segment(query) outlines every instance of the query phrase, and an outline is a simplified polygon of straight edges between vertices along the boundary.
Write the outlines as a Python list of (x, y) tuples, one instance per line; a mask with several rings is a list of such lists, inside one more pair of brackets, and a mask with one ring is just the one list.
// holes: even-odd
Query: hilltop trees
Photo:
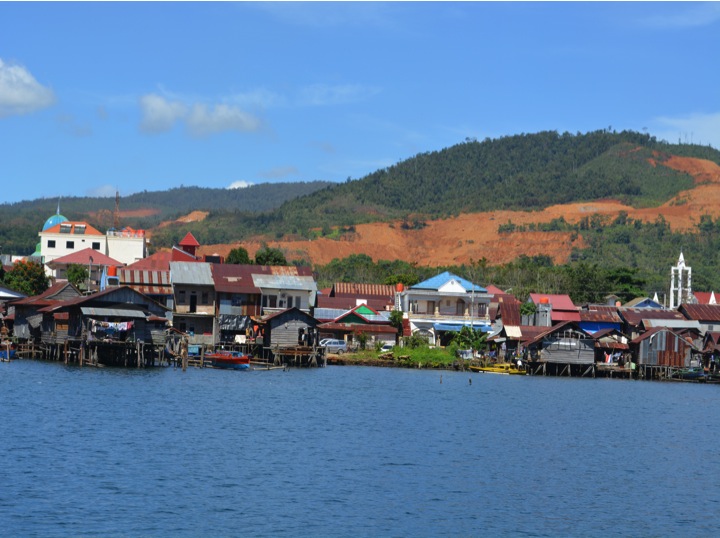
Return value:
[(231, 264), (235, 264), (248, 265), (253, 263), (249, 256), (248, 251), (242, 247), (238, 247), (231, 250), (228, 254), (226, 259), (226, 263)]

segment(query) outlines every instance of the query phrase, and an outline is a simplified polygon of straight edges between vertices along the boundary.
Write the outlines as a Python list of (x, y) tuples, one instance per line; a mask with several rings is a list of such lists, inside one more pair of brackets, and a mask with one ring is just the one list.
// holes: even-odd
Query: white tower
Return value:
[(681, 250), (677, 265), (671, 268), (670, 302), (669, 309), (675, 309), (681, 304), (688, 301), (692, 294), (691, 285), (691, 267), (685, 265), (685, 261)]

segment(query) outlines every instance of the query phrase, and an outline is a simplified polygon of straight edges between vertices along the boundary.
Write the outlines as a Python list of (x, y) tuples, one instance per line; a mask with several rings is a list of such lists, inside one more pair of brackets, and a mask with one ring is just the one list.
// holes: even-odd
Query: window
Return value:
[(201, 295), (201, 304), (205, 304), (205, 305), (209, 304), (209, 295), (207, 291), (203, 291)]
[(180, 290), (178, 296), (178, 301), (180, 304), (184, 304), (186, 300), (186, 294), (185, 290)]
[(262, 306), (265, 307), (272, 308), (276, 308), (277, 304), (277, 296), (273, 295), (264, 295), (262, 298)]
[(100, 242), (92, 242), (92, 249), (95, 250), (100, 250)]
[(287, 301), (287, 308), (289, 309), (293, 307), (293, 296), (288, 296)]
[(66, 248), (69, 249), (74, 249), (74, 241), (66, 241)]
[(56, 246), (56, 241), (54, 240), (48, 240), (48, 245), (47, 243), (48, 248), (55, 248)]

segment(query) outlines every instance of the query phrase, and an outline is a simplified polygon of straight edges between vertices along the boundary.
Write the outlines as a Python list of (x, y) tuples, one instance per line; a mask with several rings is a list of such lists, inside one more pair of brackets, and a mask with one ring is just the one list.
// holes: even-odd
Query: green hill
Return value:
[(466, 212), (480, 212), (500, 209), (537, 210), (557, 204), (613, 198), (636, 207), (658, 206), (694, 183), (690, 176), (663, 166), (653, 166), (650, 161), (661, 162), (673, 154), (709, 159), (720, 163), (720, 152), (709, 147), (693, 145), (671, 145), (658, 142), (648, 135), (630, 131), (616, 132), (602, 130), (584, 134), (545, 132), (478, 141), (472, 140), (441, 150), (421, 154), (357, 180), (332, 185), (308, 195), (290, 200), (274, 211), (251, 215), (218, 211), (201, 224), (192, 224), (154, 236), (157, 243), (166, 243), (188, 231), (202, 235), (207, 228), (232, 231), (223, 235), (225, 240), (240, 240), (256, 234), (269, 234), (277, 238), (291, 236), (311, 238), (317, 230), (388, 219), (404, 219), (421, 223), (423, 219), (450, 217)]
[[(181, 187), (163, 191), (146, 191), (122, 197), (120, 201), (121, 212), (139, 212), (150, 210), (148, 216), (122, 217), (120, 225), (141, 229), (150, 229), (167, 220), (173, 220), (194, 210), (229, 212), (244, 211), (249, 213), (271, 211), (290, 199), (306, 195), (328, 186), (329, 182), (316, 181), (312, 182), (270, 183), (255, 185), (240, 189)], [(47, 218), (55, 213), (59, 202), (62, 214), (71, 220), (84, 220), (104, 231), (112, 225), (116, 198), (82, 197), (68, 197), (59, 200), (44, 198), (21, 202), (0, 204), (0, 242), (4, 253), (26, 255), (33, 252), (38, 239), (37, 235)]]

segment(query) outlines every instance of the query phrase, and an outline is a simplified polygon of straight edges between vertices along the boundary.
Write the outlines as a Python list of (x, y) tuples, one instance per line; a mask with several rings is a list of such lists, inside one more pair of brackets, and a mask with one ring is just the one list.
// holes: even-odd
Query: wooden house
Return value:
[(210, 264), (202, 262), (170, 262), (170, 275), (173, 288), (174, 305), (175, 307), (172, 318), (174, 327), (189, 335), (189, 344), (195, 344), (214, 345), (217, 340), (215, 293), (215, 287)]
[(154, 335), (165, 330), (167, 308), (128, 286), (112, 288), (87, 296), (81, 296), (46, 306), (41, 311), (45, 321), (42, 330), (42, 342), (58, 344), (70, 339), (89, 341), (107, 341), (122, 342), (127, 341), (151, 343), (157, 340)]
[(263, 318), (262, 322), (264, 329), (264, 345), (274, 350), (292, 348), (299, 346), (307, 346), (312, 347), (317, 341), (317, 321), (314, 317), (298, 308), (294, 307), (284, 311), (275, 313)]
[(44, 324), (46, 331), (53, 323), (51, 317), (44, 320), (44, 314), (40, 311), (49, 306), (82, 296), (81, 291), (67, 281), (60, 281), (51, 286), (43, 293), (38, 295), (10, 301), (8, 305), (13, 307), (15, 312), (14, 321), (14, 336), (20, 340), (40, 342)]
[(590, 334), (580, 328), (578, 322), (565, 321), (546, 330), (527, 343), (528, 348), (533, 349), (541, 362), (559, 365), (593, 365), (595, 361), (595, 342)]
[(631, 341), (630, 345), (636, 363), (641, 367), (645, 366), (652, 367), (668, 367), (681, 368), (690, 367), (693, 355), (700, 352), (689, 337), (684, 336), (667, 327), (657, 327), (649, 329)]

